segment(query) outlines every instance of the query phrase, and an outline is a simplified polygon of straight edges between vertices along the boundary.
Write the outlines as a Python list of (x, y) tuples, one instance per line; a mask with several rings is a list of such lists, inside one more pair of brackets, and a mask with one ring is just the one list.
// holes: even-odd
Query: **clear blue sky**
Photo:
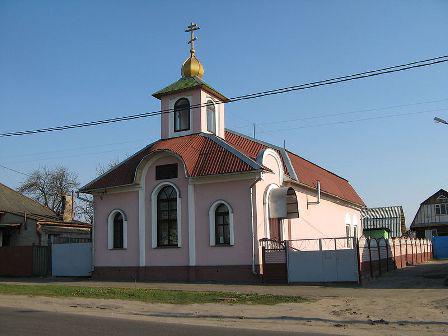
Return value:
[[(263, 90), (291, 85), (448, 54), (448, 1), (177, 1), (12, 1), (0, 0), (0, 132), (39, 128), (158, 110), (159, 101), (151, 97), (152, 93), (179, 78), (181, 64), (188, 54), (186, 26), (192, 20), (200, 25), (197, 53), (205, 69), (205, 80), (229, 97)], [(422, 69), (227, 105), (227, 127), (250, 134), (252, 122), (261, 123), (257, 129), (259, 138), (280, 145), (286, 140), (287, 147), (308, 159), (350, 180), (368, 206), (404, 205), (409, 225), (420, 202), (440, 188), (446, 188), (448, 159), (446, 148), (447, 126), (433, 124), (434, 115), (448, 118), (448, 63)], [(126, 157), (159, 137), (159, 117), (112, 125), (36, 135), (0, 139), (0, 164), (26, 173), (41, 166), (65, 165), (75, 171), (83, 184), (94, 178), (98, 164)], [(438, 111), (412, 115), (336, 125), (307, 127), (331, 122), (429, 110)], [(0, 168), (0, 181), (14, 188), (25, 177)], [(331, 117), (325, 115), (367, 109), (377, 109)], [(385, 109), (380, 108), (429, 101), (437, 102)], [(274, 122), (318, 116), (319, 118), (268, 124)]]

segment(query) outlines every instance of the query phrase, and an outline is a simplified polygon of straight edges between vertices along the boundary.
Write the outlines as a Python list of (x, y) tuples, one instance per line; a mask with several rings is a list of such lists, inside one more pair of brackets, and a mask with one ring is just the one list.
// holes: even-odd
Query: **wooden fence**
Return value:
[(49, 246), (7, 246), (5, 247), (0, 247), (0, 276), (26, 277), (33, 276), (46, 276), (51, 274), (51, 250)]

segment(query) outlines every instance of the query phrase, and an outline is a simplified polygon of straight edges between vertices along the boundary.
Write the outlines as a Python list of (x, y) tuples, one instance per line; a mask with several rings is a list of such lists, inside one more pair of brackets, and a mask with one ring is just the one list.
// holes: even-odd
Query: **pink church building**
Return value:
[[(238, 133), (225, 128), (225, 104), (229, 99), (202, 80), (204, 70), (196, 56), (192, 37), (190, 56), (183, 64), (180, 79), (152, 95), (161, 101), (161, 139), (147, 146), (82, 188), (82, 192), (93, 194), (94, 200), (94, 278), (101, 279), (196, 281), (258, 281), (260, 277), (261, 252), (258, 240), (265, 238), (280, 240), (357, 236), (361, 233), (361, 210), (365, 204), (347, 180), (285, 149)], [(320, 185), (320, 199), (316, 190)]]

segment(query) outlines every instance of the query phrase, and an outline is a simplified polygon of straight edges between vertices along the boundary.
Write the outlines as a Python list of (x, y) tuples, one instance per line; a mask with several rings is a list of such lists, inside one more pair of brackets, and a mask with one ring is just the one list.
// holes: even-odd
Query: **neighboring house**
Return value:
[(383, 237), (384, 238), (394, 238), (403, 236), (406, 232), (405, 219), (404, 212), (402, 206), (389, 206), (387, 207), (366, 208), (362, 210), (362, 215), (363, 233), (365, 236), (377, 238)]
[(60, 217), (50, 209), (12, 189), (0, 183), (0, 246), (17, 246), (48, 245), (54, 238), (63, 239), (81, 239), (86, 240), (90, 239), (91, 233), (91, 225), (73, 220), (73, 211), (72, 200), (70, 196), (66, 196), (66, 204), (64, 208), (64, 218)]
[(417, 238), (426, 238), (430, 239), (434, 236), (448, 236), (448, 192), (443, 189), (441, 189), (421, 203), (410, 228), (415, 233)]
[[(98, 279), (179, 280), (205, 281), (210, 280), (255, 281), (260, 271), (261, 255), (259, 239), (269, 238), (277, 241), (308, 238), (343, 237), (356, 235), (360, 232), (362, 200), (347, 180), (285, 149), (226, 129), (224, 108), (227, 98), (202, 80), (203, 68), (192, 49), (191, 55), (182, 66), (182, 78), (152, 95), (161, 102), (161, 139), (149, 145), (85, 186), (80, 191), (94, 195), (95, 212), (94, 233), (94, 276)], [(320, 181), (321, 196), (318, 200), (317, 188)]]

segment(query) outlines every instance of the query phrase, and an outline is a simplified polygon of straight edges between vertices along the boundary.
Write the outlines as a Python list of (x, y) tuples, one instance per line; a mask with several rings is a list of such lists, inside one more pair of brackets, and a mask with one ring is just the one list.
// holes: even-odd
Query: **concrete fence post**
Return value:
[(381, 255), (379, 241), (378, 239), (375, 239), (376, 241), (378, 253), (378, 266), (379, 276), (381, 276)]
[(389, 272), (389, 249), (390, 245), (389, 243), (389, 239), (387, 239), (386, 241), (385, 239), (386, 245), (386, 272)]
[(368, 243), (369, 259), (369, 263), (370, 275), (372, 279), (373, 277), (372, 260), (371, 249), (371, 238), (366, 238), (366, 240)]

